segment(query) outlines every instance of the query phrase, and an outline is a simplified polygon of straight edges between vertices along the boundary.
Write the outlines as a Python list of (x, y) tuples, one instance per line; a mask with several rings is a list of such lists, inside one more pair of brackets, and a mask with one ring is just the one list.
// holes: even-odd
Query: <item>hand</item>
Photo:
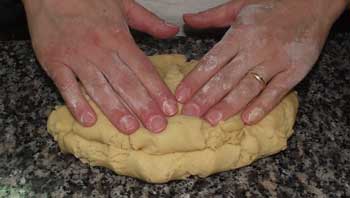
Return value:
[(286, 94), (299, 82), (304, 78), (318, 58), (330, 28), (332, 24), (341, 13), (345, 6), (345, 1), (317, 0), (306, 1), (302, 0), (235, 0), (201, 13), (184, 15), (185, 23), (194, 28), (224, 27), (231, 26), (220, 42), (215, 45), (200, 61), (199, 65), (181, 82), (176, 92), (176, 96), (179, 102), (184, 103), (183, 114), (193, 116), (202, 116), (210, 123), (214, 125), (240, 112), (242, 120), (247, 124), (254, 124), (260, 120), (275, 107)]
[(124, 133), (131, 133), (139, 128), (139, 120), (150, 130), (154, 132), (160, 132), (166, 127), (167, 121), (166, 116), (174, 115), (177, 111), (176, 99), (161, 79), (152, 64), (135, 43), (129, 32), (128, 25), (138, 30), (146, 32), (157, 38), (166, 38), (175, 35), (178, 31), (178, 27), (166, 23), (133, 1), (129, 0), (72, 0), (68, 1), (52, 0), (43, 0), (39, 1), (23, 0), (27, 14), (33, 46), (41, 65), (56, 84), (68, 107), (76, 119), (84, 126), (92, 126), (96, 121), (96, 114), (83, 96), (79, 83), (81, 83), (86, 92), (115, 126)]

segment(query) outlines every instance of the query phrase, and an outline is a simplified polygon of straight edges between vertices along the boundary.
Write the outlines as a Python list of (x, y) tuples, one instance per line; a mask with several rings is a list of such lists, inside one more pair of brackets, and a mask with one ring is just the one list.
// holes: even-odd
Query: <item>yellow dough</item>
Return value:
[[(252, 126), (245, 126), (240, 119), (239, 115), (231, 118), (215, 127), (211, 127), (208, 123), (198, 118), (179, 115), (169, 118), (168, 126), (161, 134), (154, 134), (141, 127), (136, 133), (129, 136), (122, 134), (112, 125), (95, 105), (90, 101), (98, 115), (98, 121), (93, 127), (87, 128), (83, 127), (76, 122), (65, 106), (59, 106), (50, 115), (48, 121), (48, 131), (58, 143), (63, 152), (73, 154), (83, 162), (95, 166), (102, 166), (113, 170), (118, 174), (130, 176), (154, 183), (161, 183), (185, 178), (191, 175), (205, 177), (214, 173), (235, 169), (247, 165), (260, 158), (274, 154), (286, 148), (288, 139), (292, 133), (298, 106), (298, 100), (295, 93), (290, 93), (272, 112), (256, 125)], [(196, 65), (196, 61), (186, 62), (186, 58), (181, 55), (157, 55), (150, 58), (169, 87), (173, 91), (184, 76)]]

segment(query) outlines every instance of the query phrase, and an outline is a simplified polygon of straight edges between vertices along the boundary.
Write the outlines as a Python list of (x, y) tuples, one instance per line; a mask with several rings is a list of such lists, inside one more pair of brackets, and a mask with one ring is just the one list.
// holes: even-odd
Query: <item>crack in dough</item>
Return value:
[[(299, 101), (295, 93), (289, 93), (276, 108), (257, 124), (252, 126), (245, 126), (238, 115), (231, 118), (212, 128), (208, 123), (198, 118), (179, 115), (169, 118), (168, 126), (163, 133), (157, 134), (151, 133), (144, 128), (140, 128), (137, 132), (129, 136), (122, 134), (113, 126), (92, 101), (89, 101), (98, 115), (98, 122), (92, 127), (83, 127), (75, 121), (66, 106), (58, 106), (50, 115), (48, 121), (48, 131), (58, 143), (62, 152), (72, 154), (83, 162), (95, 166), (102, 166), (111, 169), (118, 174), (130, 176), (153, 183), (162, 183), (174, 180), (184, 179), (191, 175), (205, 177), (215, 173), (235, 169), (247, 165), (260, 158), (277, 153), (287, 147), (287, 140), (292, 134)], [(182, 78), (198, 63), (194, 61), (187, 62), (183, 55), (159, 55), (150, 57), (161, 76), (173, 92)]]

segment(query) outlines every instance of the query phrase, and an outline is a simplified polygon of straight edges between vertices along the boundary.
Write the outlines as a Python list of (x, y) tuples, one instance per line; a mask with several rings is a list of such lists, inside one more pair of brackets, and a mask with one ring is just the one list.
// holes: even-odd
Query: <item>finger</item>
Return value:
[(240, 58), (236, 58), (233, 60), (218, 72), (198, 91), (196, 93), (189, 101), (184, 104), (182, 111), (183, 115), (196, 116), (201, 116), (211, 107), (218, 102), (242, 79), (249, 69), (249, 67), (243, 66)]
[(230, 36), (225, 38), (214, 46), (200, 61), (198, 65), (184, 78), (177, 88), (175, 96), (180, 103), (184, 103), (190, 99), (211, 77), (217, 73), (220, 69), (234, 58), (237, 53), (238, 53), (239, 45), (238, 43), (235, 43), (235, 38)]
[[(232, 91), (220, 102), (207, 112), (205, 116), (206, 120), (213, 125), (215, 125), (224, 120), (234, 115), (240, 111), (261, 92), (265, 87), (265, 85), (269, 80), (284, 68), (279, 66), (272, 63), (264, 63), (255, 67), (246, 74), (246, 75)], [(258, 79), (254, 75), (260, 76), (265, 82), (263, 82)]]
[(158, 73), (151, 62), (137, 46), (132, 40), (132, 37), (116, 44), (119, 48), (115, 50), (118, 52), (118, 56), (123, 63), (128, 66), (140, 81), (146, 89), (150, 95), (157, 103), (160, 108), (165, 115), (171, 116), (176, 114), (177, 110), (177, 104), (176, 100), (174, 96), (166, 85), (160, 77)]
[(123, 100), (130, 108), (140, 119), (143, 124), (150, 130), (154, 132), (159, 132), (163, 130), (166, 126), (167, 122), (163, 114), (157, 104), (148, 93), (145, 88), (133, 72), (129, 69), (127, 65), (121, 61), (117, 53), (111, 53), (110, 56), (100, 53), (98, 62), (102, 65), (101, 69), (103, 73), (107, 78), (112, 86), (123, 99)]
[(241, 109), (247, 105), (249, 101), (253, 99), (257, 95), (258, 95), (262, 88), (261, 84), (254, 79), (254, 78), (249, 75), (240, 82), (238, 86), (231, 91), (226, 97), (212, 108), (208, 112), (205, 116), (205, 119), (213, 126), (217, 124), (222, 120), (225, 120), (230, 117), (241, 111)]
[(65, 101), (65, 102), (73, 116), (78, 122), (84, 126), (89, 127), (93, 125), (96, 121), (96, 115), (95, 113), (86, 100), (83, 96), (80, 89), (79, 84), (76, 79), (73, 72), (65, 65), (61, 63), (51, 63), (47, 70), (48, 73), (56, 85)]
[(84, 86), (87, 92), (90, 96), (100, 108), (101, 110), (116, 128), (118, 128), (122, 133), (130, 134), (134, 132), (139, 128), (139, 124), (137, 120), (124, 106), (121, 102), (119, 98), (114, 92), (112, 88), (109, 85), (102, 73), (97, 69), (95, 65), (88, 61), (84, 61), (75, 64), (74, 71), (77, 75)]
[(273, 79), (259, 96), (250, 104), (246, 107), (241, 116), (243, 121), (244, 122), (249, 125), (255, 124), (265, 117), (269, 112), (271, 112), (274, 107), (279, 104), (283, 97), (296, 85), (296, 81), (288, 80), (294, 78), (290, 72), (283, 72), (273, 78)]
[(243, 5), (244, 1), (240, 0), (235, 0), (237, 1), (232, 1), (210, 9), (202, 12), (196, 13), (185, 14), (183, 17), (185, 23), (191, 27), (199, 29), (210, 28), (216, 28), (227, 27), (231, 25), (235, 19), (239, 11)]
[(180, 28), (175, 25), (168, 23), (161, 19), (157, 16), (134, 1), (125, 1), (125, 8), (129, 26), (132, 28), (140, 31), (145, 32), (157, 38), (163, 39), (171, 37), (176, 35)]

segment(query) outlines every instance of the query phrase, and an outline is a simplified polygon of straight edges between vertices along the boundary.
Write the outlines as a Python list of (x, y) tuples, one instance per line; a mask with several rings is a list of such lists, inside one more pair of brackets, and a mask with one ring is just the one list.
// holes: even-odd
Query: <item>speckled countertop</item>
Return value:
[[(40, 68), (35, 59), (29, 42), (23, 41), (0, 42), (0, 197), (272, 197), (350, 197), (350, 34), (335, 34), (330, 37), (319, 61), (304, 81), (296, 88), (300, 98), (300, 107), (295, 128), (295, 133), (290, 140), (288, 149), (281, 153), (258, 161), (252, 165), (238, 170), (221, 173), (203, 179), (194, 177), (184, 181), (177, 181), (159, 185), (148, 184), (132, 178), (117, 175), (104, 168), (92, 168), (82, 163), (70, 155), (62, 154), (59, 150), (58, 146), (46, 131), (46, 122), (49, 112), (58, 104), (62, 104), (62, 100), (53, 84)], [(190, 58), (200, 58), (216, 41), (212, 39), (191, 37), (187, 38), (178, 38), (161, 42), (148, 38), (140, 37), (138, 41), (140, 45), (148, 54), (181, 53), (185, 54)]]

